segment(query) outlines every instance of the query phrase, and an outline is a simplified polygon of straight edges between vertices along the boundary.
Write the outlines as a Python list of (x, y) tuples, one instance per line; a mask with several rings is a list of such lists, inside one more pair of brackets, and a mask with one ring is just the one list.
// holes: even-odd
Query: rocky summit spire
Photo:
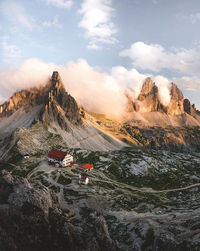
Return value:
[(140, 100), (141, 98), (141, 101), (146, 97), (153, 94), (154, 96), (156, 95), (158, 91), (156, 86), (155, 84), (150, 77), (148, 77), (143, 84), (140, 94), (138, 98)]
[[(138, 105), (137, 102), (133, 103), (133, 107), (135, 111), (146, 112), (156, 111), (160, 111), (162, 107), (162, 106), (159, 100), (158, 93), (158, 88), (149, 76), (145, 81), (143, 85), (140, 93), (137, 100), (138, 101)], [(135, 109), (136, 108), (138, 109)]]
[(51, 84), (53, 92), (53, 95), (57, 96), (66, 92), (64, 85), (60, 76), (58, 72), (56, 71), (54, 71), (51, 78)]
[(179, 88), (178, 88), (176, 84), (172, 83), (171, 86), (170, 94), (171, 98), (170, 102), (167, 108), (167, 113), (171, 115), (179, 115), (184, 113), (184, 108), (183, 104), (184, 98), (183, 94)]
[(184, 112), (186, 112), (193, 116), (195, 116), (196, 112), (192, 106), (187, 102), (186, 100), (184, 106), (183, 103), (184, 99), (183, 95), (181, 91), (177, 86), (177, 85), (173, 83), (171, 84), (170, 93), (170, 99), (171, 97), (169, 104), (166, 106), (163, 105), (159, 97), (159, 92), (158, 88), (151, 78), (147, 77), (143, 85), (140, 93), (137, 99), (138, 100), (130, 100), (130, 96), (128, 99), (128, 111), (153, 112), (162, 112), (166, 113), (170, 115), (177, 115), (184, 114)]
[[(64, 85), (60, 76), (58, 72), (54, 71), (51, 78), (51, 83), (50, 88), (48, 94), (48, 99), (45, 105), (45, 111), (47, 112), (45, 115), (49, 114), (50, 115), (57, 121), (61, 127), (66, 129), (67, 127), (63, 114), (65, 114), (65, 117), (74, 124), (78, 125), (82, 124), (82, 119), (80, 118), (84, 116), (84, 112), (81, 111), (76, 101), (71, 95), (66, 92)], [(43, 118), (48, 122), (48, 116), (47, 116)], [(60, 112), (60, 111), (62, 110), (62, 116)]]

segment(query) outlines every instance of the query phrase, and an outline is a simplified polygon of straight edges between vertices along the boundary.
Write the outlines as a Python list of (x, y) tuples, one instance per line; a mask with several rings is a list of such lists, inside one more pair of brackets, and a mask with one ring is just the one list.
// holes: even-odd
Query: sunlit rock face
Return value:
[(24, 110), (28, 110), (38, 105), (42, 105), (40, 116), (44, 118), (48, 116), (44, 116), (45, 112), (49, 114), (53, 115), (54, 119), (59, 120), (59, 124), (63, 124), (62, 121), (63, 120), (62, 115), (73, 123), (78, 125), (82, 123), (81, 119), (84, 115), (84, 111), (79, 107), (75, 99), (71, 95), (66, 92), (64, 85), (60, 76), (58, 72), (54, 71), (51, 78), (46, 85), (42, 86), (38, 88), (32, 88), (29, 90), (23, 90), (15, 93), (10, 99), (0, 106), (0, 117), (8, 117), (21, 108)]
[[(58, 251), (73, 250), (77, 251), (82, 250), (91, 250), (95, 251), (104, 250), (110, 250), (112, 251), (121, 250), (118, 245), (117, 241), (111, 239), (106, 221), (104, 217), (94, 217), (92, 224), (94, 229), (92, 236), (86, 232), (80, 227), (73, 225), (69, 215), (61, 210), (61, 201), (58, 195), (52, 190), (45, 186), (41, 182), (35, 181), (31, 181), (26, 178), (14, 176), (6, 170), (2, 170), (0, 173), (0, 227), (1, 231), (0, 238), (0, 244), (1, 250), (8, 250), (12, 251), (19, 250), (25, 251), (29, 250), (31, 251), (36, 250), (51, 251), (60, 250)], [(67, 208), (66, 212), (71, 212)], [(88, 241), (85, 243), (86, 237)]]
[(48, 100), (45, 105), (45, 113), (43, 117), (45, 121), (49, 121), (48, 115), (53, 116), (54, 120), (57, 120), (59, 124), (61, 127), (66, 129), (65, 121), (64, 117), (65, 117), (70, 121), (75, 124), (78, 125), (82, 124), (82, 119), (80, 118), (84, 116), (84, 111), (80, 108), (79, 107), (76, 101), (71, 95), (66, 92), (64, 85), (60, 76), (58, 72), (54, 71), (52, 75), (50, 88), (48, 94)]
[(138, 101), (140, 102), (140, 109), (138, 109), (142, 112), (160, 111), (164, 110), (162, 109), (164, 108), (159, 99), (158, 92), (158, 88), (152, 80), (151, 78), (147, 78), (144, 83), (142, 87), (142, 89), (138, 97)]
[(128, 96), (128, 109), (129, 111), (144, 112), (152, 112), (157, 111), (166, 112), (166, 109), (162, 104), (159, 99), (158, 87), (156, 85), (152, 80), (151, 78), (147, 78), (144, 83), (142, 87), (141, 91), (137, 99), (138, 100), (131, 100), (130, 96), (129, 98)]
[(125, 95), (127, 96), (127, 108), (128, 112), (161, 112), (165, 113), (169, 115), (180, 115), (185, 113), (183, 112), (186, 112), (191, 115), (195, 117), (195, 112), (194, 107), (193, 107), (185, 101), (185, 105), (184, 102), (184, 97), (181, 91), (177, 86), (176, 84), (172, 83), (170, 89), (170, 101), (168, 105), (163, 105), (163, 104), (160, 99), (159, 94), (159, 90), (155, 83), (153, 82), (151, 78), (147, 78), (144, 83), (142, 87), (141, 91), (137, 99), (133, 100), (129, 95)]
[(184, 99), (183, 95), (179, 88), (178, 88), (176, 84), (172, 83), (171, 87), (170, 96), (171, 94), (171, 99), (168, 107), (167, 108), (167, 113), (171, 115), (179, 115), (184, 113), (183, 101)]
[(47, 98), (45, 90), (46, 88), (44, 87), (42, 87), (38, 89), (37, 88), (33, 88), (29, 90), (23, 90), (15, 93), (10, 99), (0, 106), (0, 117), (8, 117), (14, 113), (14, 112), (23, 107), (25, 109), (29, 109), (27, 108), (33, 107), (40, 104), (44, 103)]
[(196, 114), (196, 109), (194, 103), (192, 106), (189, 100), (188, 99), (184, 99), (184, 111), (194, 117)]

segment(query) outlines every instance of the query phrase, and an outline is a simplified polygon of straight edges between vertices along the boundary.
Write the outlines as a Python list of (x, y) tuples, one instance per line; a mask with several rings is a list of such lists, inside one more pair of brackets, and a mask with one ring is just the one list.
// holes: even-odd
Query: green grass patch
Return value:
[(60, 174), (60, 175), (57, 182), (60, 184), (65, 185), (66, 185), (70, 184), (72, 180), (69, 178), (67, 178)]

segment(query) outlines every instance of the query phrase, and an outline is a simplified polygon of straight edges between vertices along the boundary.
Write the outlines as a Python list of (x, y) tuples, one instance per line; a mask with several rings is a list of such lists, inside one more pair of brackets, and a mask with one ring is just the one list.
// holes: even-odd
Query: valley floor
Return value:
[(61, 200), (62, 210), (67, 212), (71, 222), (74, 226), (91, 235), (93, 235), (91, 225), (94, 218), (103, 215), (107, 222), (109, 234), (113, 240), (118, 240), (120, 248), (124, 250), (199, 250), (200, 246), (200, 192), (200, 155), (198, 152), (188, 153), (130, 148), (107, 152), (94, 152), (89, 150), (73, 149), (67, 149), (74, 157), (77, 162), (94, 164), (95, 168), (87, 174), (90, 181), (87, 186), (78, 184), (78, 174), (81, 172), (74, 167), (58, 168), (48, 165), (47, 158), (47, 153), (41, 153), (33, 155), (28, 159), (22, 159), (15, 163), (2, 163), (0, 168), (5, 168), (13, 174), (28, 178), (29, 182), (35, 182), (39, 181), (48, 188), (56, 192)]

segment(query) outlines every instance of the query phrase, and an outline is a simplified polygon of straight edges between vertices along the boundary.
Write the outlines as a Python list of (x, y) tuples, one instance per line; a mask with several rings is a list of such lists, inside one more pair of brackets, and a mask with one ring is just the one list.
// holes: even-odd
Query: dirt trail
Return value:
[(186, 190), (191, 188), (200, 186), (200, 183), (196, 183), (182, 188), (169, 189), (165, 190), (159, 190), (155, 191), (157, 190), (149, 191), (147, 192), (154, 193), (165, 193), (177, 191), (181, 191)]
[(99, 181), (116, 185), (120, 188), (128, 188), (128, 190), (143, 192), (148, 193), (166, 193), (170, 192), (183, 191), (191, 188), (198, 187), (200, 186), (200, 183), (196, 183), (185, 187), (179, 188), (170, 189), (162, 190), (154, 190), (151, 188), (137, 188), (130, 185), (125, 184), (120, 182), (115, 181), (110, 179), (104, 175), (104, 181), (97, 178), (93, 178), (94, 182), (95, 180)]
[[(126, 189), (130, 191), (128, 192), (136, 192), (134, 191), (145, 193), (150, 193), (155, 194), (173, 192), (182, 191), (196, 187), (200, 187), (200, 183), (197, 183), (180, 188), (169, 189), (163, 190), (154, 190), (151, 188), (146, 187), (142, 188), (133, 187), (133, 186), (116, 181), (111, 179), (101, 172), (97, 171), (99, 170), (93, 170), (95, 171), (89, 173), (89, 176), (93, 179), (91, 179), (94, 183), (95, 181), (104, 182), (113, 185), (117, 186), (118, 189), (122, 190)], [(32, 175), (38, 171), (46, 171), (50, 172), (56, 169), (50, 167), (44, 162), (43, 161), (41, 165), (40, 165), (27, 175), (29, 179)], [(68, 172), (72, 178), (78, 175), (74, 173), (70, 170), (72, 169), (65, 169), (65, 172), (60, 171), (56, 178), (56, 181), (52, 182), (55, 183), (57, 181), (61, 173), (65, 177)]]

